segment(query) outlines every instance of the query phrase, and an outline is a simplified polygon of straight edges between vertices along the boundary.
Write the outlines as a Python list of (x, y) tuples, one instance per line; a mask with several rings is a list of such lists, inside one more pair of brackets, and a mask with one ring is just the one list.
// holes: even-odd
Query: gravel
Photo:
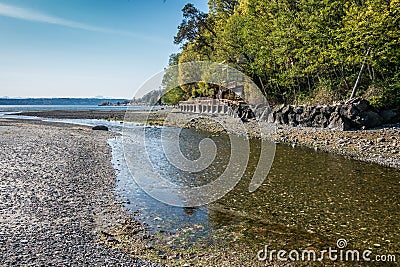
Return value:
[[(265, 138), (273, 141), (277, 143), (285, 143), (294, 147), (299, 146), (308, 147), (317, 151), (323, 151), (338, 154), (352, 159), (376, 163), (387, 167), (400, 168), (400, 124), (386, 125), (373, 129), (344, 131), (310, 127), (294, 127), (286, 125), (269, 124), (263, 121), (259, 126), (258, 121), (250, 120), (243, 125), (239, 119), (224, 115), (217, 115), (185, 113), (175, 110), (172, 114), (172, 119), (164, 121), (164, 125), (178, 127), (193, 128), (219, 134), (226, 131), (216, 121), (220, 122), (223, 121), (229, 128), (228, 133), (239, 134), (242, 124), (250, 136), (257, 138), (261, 137), (260, 129), (260, 125), (264, 130), (262, 134)], [(111, 118), (120, 119), (127, 118), (131, 121), (135, 121), (155, 125), (161, 125), (166, 116), (169, 114), (170, 110), (161, 110), (156, 112), (138, 111), (130, 111), (127, 117), (124, 111), (41, 111), (25, 113), (20, 114), (50, 118)]]
[(1, 118), (0, 123), (0, 256), (0, 266), (153, 266), (153, 264), (131, 257), (120, 250), (107, 247), (99, 238), (100, 234), (125, 223), (127, 217), (114, 195), (115, 173), (110, 161), (110, 148), (105, 141), (109, 138), (113, 138), (113, 133), (94, 131), (87, 127), (64, 124), (54, 124), (37, 121), (7, 120)]
[[(224, 128), (214, 121), (223, 122), (228, 126), (228, 133), (239, 133), (242, 126), (243, 125), (250, 137), (258, 138), (262, 137), (277, 143), (284, 143), (294, 147), (299, 146), (307, 147), (315, 150), (338, 154), (352, 159), (376, 163), (385, 166), (400, 169), (400, 124), (387, 125), (372, 129), (344, 131), (310, 127), (294, 127), (286, 125), (281, 125), (271, 124), (264, 122), (259, 123), (255, 120), (251, 120), (242, 124), (239, 118), (234, 118), (224, 115), (213, 115), (201, 114), (201, 116), (195, 114), (175, 112), (173, 121), (167, 121), (167, 125), (180, 127), (193, 128), (214, 133), (227, 132)], [(260, 133), (260, 127), (262, 130), (262, 136)]]

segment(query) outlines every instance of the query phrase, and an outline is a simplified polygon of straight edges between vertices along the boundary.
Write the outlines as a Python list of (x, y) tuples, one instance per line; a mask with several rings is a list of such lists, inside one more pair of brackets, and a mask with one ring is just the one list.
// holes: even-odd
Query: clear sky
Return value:
[(0, 96), (19, 97), (92, 97), (97, 96), (131, 98), (143, 82), (167, 66), (169, 55), (178, 51), (180, 47), (173, 45), (173, 38), (182, 19), (181, 9), (188, 2), (207, 12), (207, 0), (42, 0), (0, 0)]

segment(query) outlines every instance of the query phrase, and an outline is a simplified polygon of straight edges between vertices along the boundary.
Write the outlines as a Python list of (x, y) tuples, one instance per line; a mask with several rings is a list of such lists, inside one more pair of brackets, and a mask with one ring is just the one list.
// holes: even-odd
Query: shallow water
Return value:
[[(126, 207), (140, 220), (147, 224), (150, 231), (175, 232), (195, 225), (198, 230), (193, 238), (214, 238), (209, 234), (212, 230), (228, 228), (240, 232), (243, 241), (261, 249), (266, 245), (271, 245), (278, 249), (284, 248), (293, 249), (309, 247), (323, 248), (329, 246), (334, 246), (339, 238), (344, 238), (353, 249), (371, 249), (376, 253), (386, 254), (390, 253), (398, 255), (400, 244), (400, 171), (375, 164), (350, 160), (343, 157), (303, 148), (294, 148), (283, 145), (277, 145), (274, 163), (268, 176), (260, 188), (254, 193), (249, 193), (248, 188), (251, 177), (258, 160), (260, 140), (250, 140), (251, 152), (248, 168), (243, 178), (232, 191), (220, 200), (199, 208), (182, 208), (169, 206), (150, 197), (136, 185), (125, 165), (121, 148), (121, 139), (109, 141), (113, 147), (113, 161), (119, 170), (117, 190)], [(163, 176), (177, 184), (201, 185), (217, 178), (229, 162), (230, 145), (228, 136), (211, 136), (217, 146), (217, 155), (212, 165), (204, 171), (196, 173), (186, 173), (170, 165), (163, 152), (160, 140), (160, 127), (148, 127), (147, 132), (147, 150), (154, 166)], [(192, 160), (200, 156), (198, 144), (207, 134), (191, 130), (182, 130), (180, 138), (181, 152)]]

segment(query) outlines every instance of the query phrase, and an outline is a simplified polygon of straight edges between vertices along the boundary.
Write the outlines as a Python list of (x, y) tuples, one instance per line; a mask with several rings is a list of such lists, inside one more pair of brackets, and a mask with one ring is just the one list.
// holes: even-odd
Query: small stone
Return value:
[(379, 143), (380, 142), (384, 142), (385, 140), (385, 138), (377, 138), (377, 142)]
[(374, 243), (374, 247), (380, 247), (381, 245), (376, 243), (375, 245)]
[(101, 125), (96, 126), (92, 127), (92, 131), (93, 130), (108, 131), (109, 130), (107, 126)]

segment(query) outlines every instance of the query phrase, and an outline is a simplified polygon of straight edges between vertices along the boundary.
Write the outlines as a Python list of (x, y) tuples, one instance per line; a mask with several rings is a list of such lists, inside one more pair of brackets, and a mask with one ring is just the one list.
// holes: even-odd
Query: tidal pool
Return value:
[[(146, 224), (149, 231), (155, 233), (159, 232), (169, 235), (185, 232), (189, 241), (185, 246), (205, 241), (211, 244), (226, 233), (235, 236), (235, 240), (254, 248), (254, 253), (268, 245), (272, 249), (280, 250), (309, 249), (319, 251), (329, 247), (336, 248), (338, 239), (346, 239), (348, 249), (364, 250), (369, 249), (375, 254), (394, 254), (399, 261), (400, 235), (400, 170), (380, 166), (376, 164), (356, 161), (339, 156), (304, 148), (294, 148), (284, 145), (277, 145), (275, 157), (270, 173), (261, 186), (253, 193), (249, 192), (248, 187), (254, 170), (257, 165), (261, 141), (254, 139), (250, 140), (251, 153), (245, 174), (234, 189), (218, 201), (196, 208), (184, 208), (170, 206), (152, 198), (137, 186), (125, 163), (120, 138), (109, 140), (113, 148), (113, 162), (119, 172), (116, 191), (126, 207), (136, 219)], [(206, 170), (196, 173), (183, 172), (169, 163), (160, 141), (161, 127), (147, 127), (146, 132), (146, 147), (154, 167), (164, 177), (177, 184), (194, 185), (201, 185), (217, 179), (229, 162), (230, 144), (228, 136), (210, 136), (206, 133), (187, 129), (182, 130), (180, 136), (181, 151), (188, 158), (193, 160), (201, 156), (198, 147), (200, 141), (206, 137), (213, 139), (217, 147), (217, 154), (212, 164)], [(135, 130), (130, 133), (135, 139)]]

